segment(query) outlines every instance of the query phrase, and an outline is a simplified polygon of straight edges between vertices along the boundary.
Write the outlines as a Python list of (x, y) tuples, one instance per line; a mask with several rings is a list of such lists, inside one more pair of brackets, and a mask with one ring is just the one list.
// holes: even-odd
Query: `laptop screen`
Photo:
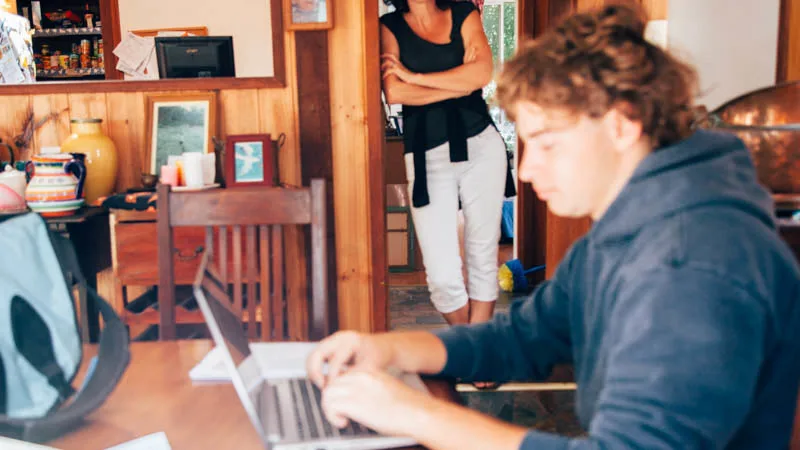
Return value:
[(234, 312), (224, 284), (207, 268), (209, 254), (205, 254), (194, 285), (194, 293), (216, 346), (222, 350), (221, 355), (232, 382), (245, 410), (262, 438), (266, 439), (265, 430), (259, 412), (263, 410), (262, 391), (265, 386), (265, 381), (255, 357), (251, 353), (248, 340), (242, 325), (242, 317)]
[(230, 306), (227, 306), (220, 302), (205, 286), (200, 286), (206, 300), (211, 313), (222, 335), (226, 347), (230, 353), (235, 365), (239, 367), (251, 353), (249, 347), (249, 343), (247, 337), (242, 328), (242, 321), (240, 317), (235, 314)]

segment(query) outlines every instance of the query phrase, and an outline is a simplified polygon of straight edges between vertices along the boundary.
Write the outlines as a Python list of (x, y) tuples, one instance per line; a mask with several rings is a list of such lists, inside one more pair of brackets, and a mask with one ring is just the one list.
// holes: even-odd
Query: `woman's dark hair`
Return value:
[[(402, 12), (409, 12), (408, 0), (384, 0), (385, 4), (393, 6), (397, 11)], [(457, 2), (459, 0), (436, 0), (436, 4), (439, 9), (444, 10), (449, 8), (452, 4)]]
[(694, 117), (693, 104), (696, 87), (696, 73), (692, 67), (644, 39), (646, 17), (642, 9), (626, 5), (614, 5), (586, 13), (572, 15), (558, 26), (535, 40), (523, 44), (515, 56), (506, 63), (498, 81), (497, 96), (502, 107), (512, 114), (514, 104), (521, 100), (531, 101), (542, 107), (562, 108), (572, 113), (584, 113), (594, 118), (600, 117), (612, 108), (617, 108), (631, 119), (642, 122), (643, 132), (651, 138), (656, 149), (680, 140), (689, 135)]

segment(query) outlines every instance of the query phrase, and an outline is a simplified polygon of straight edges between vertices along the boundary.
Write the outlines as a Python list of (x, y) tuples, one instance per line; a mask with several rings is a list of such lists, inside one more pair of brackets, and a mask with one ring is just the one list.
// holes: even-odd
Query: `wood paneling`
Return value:
[[(298, 120), (303, 184), (308, 185), (313, 178), (320, 178), (326, 180), (326, 215), (328, 223), (334, 224), (333, 159), (331, 136), (330, 90), (329, 80), (328, 35), (326, 31), (304, 31), (295, 34), (296, 41)], [(329, 226), (326, 231), (325, 242), (327, 249), (327, 278), (331, 316), (338, 321), (335, 295), (337, 282), (336, 259), (336, 234), (333, 226)], [(293, 317), (298, 321), (294, 326), (298, 329), (308, 329), (300, 321), (308, 314), (297, 314)]]
[[(31, 106), (31, 102), (30, 98), (18, 99), (0, 96), (0, 138), (4, 143), (13, 144), (16, 136), (22, 134), (25, 121), (29, 114)], [(0, 155), (5, 161), (6, 154), (4, 148)]]
[[(42, 120), (53, 114), (53, 118), (36, 131), (33, 138), (32, 147), (21, 156), (26, 160), (46, 146), (58, 146), (69, 134), (69, 118), (95, 117), (103, 120), (103, 129), (115, 143), (120, 159), (116, 190), (121, 191), (140, 186), (140, 174), (147, 170), (145, 158), (147, 154), (146, 129), (146, 108), (143, 94), (139, 92), (118, 92), (111, 93), (43, 95), (29, 96), (0, 96), (0, 138), (7, 140), (20, 133), (29, 107), (33, 110), (35, 121)], [(261, 90), (241, 90), (221, 91), (219, 96), (220, 124), (220, 135), (254, 133), (287, 134), (287, 143), (281, 151), (281, 160), (300, 158), (296, 143), (295, 131), (290, 118), (294, 116), (292, 93), (290, 89), (265, 89)], [(299, 184), (301, 180), (290, 170), (282, 175), (283, 179), (291, 183)], [(299, 167), (299, 161), (287, 162), (287, 167)], [(171, 92), (178, 96), (182, 92)]]
[(780, 19), (778, 46), (778, 58), (776, 74), (776, 82), (800, 80), (800, 0), (781, 0)]
[(668, 19), (668, 0), (640, 0), (644, 6), (650, 20), (663, 20)]
[[(650, 20), (659, 20), (667, 18), (667, 14), (668, 0), (627, 0), (629, 2), (642, 4)], [(576, 5), (576, 9), (579, 11), (583, 11), (599, 7), (605, 4), (614, 3), (624, 3), (625, 0), (577, 0)]]
[(389, 311), (387, 278), (388, 272), (386, 229), (386, 193), (384, 188), (383, 156), (381, 150), (385, 137), (385, 133), (381, 95), (379, 15), (379, 3), (367, 1), (364, 10), (365, 23), (362, 37), (365, 48), (366, 96), (367, 138), (366, 154), (368, 159), (367, 186), (380, 186), (379, 189), (372, 188), (367, 191), (370, 212), (371, 260), (373, 276), (371, 286), (372, 292), (371, 331), (389, 331)]
[(332, 146), (333, 151), (334, 196), (336, 205), (335, 224), (337, 235), (337, 254), (339, 321), (340, 328), (368, 331), (385, 327), (386, 290), (385, 279), (386, 273), (384, 213), (382, 158), (383, 127), (381, 119), (378, 20), (378, 5), (377, 1), (341, 0), (334, 10), (334, 26), (329, 35), (330, 49), (340, 49), (330, 61)]
[[(116, 144), (120, 162), (116, 188), (118, 193), (140, 185), (140, 175), (145, 169), (147, 151), (144, 96), (142, 92), (122, 90), (114, 92), (76, 93), (44, 95), (0, 95), (0, 138), (6, 141), (21, 133), (24, 120), (30, 106), (37, 122), (55, 112), (54, 118), (37, 130), (33, 137), (32, 148), (21, 156), (27, 160), (44, 146), (58, 146), (69, 134), (69, 118), (74, 117), (97, 117), (103, 119), (104, 130)], [(296, 89), (293, 82), (284, 87), (255, 89), (225, 89), (218, 91), (220, 135), (251, 133), (268, 133), (275, 137), (284, 132), (286, 140), (279, 153), (279, 171), (282, 181), (292, 185), (300, 185), (302, 181), (297, 122)], [(284, 227), (286, 261), (291, 261), (292, 267), (306, 267), (306, 239), (298, 227)], [(307, 291), (307, 278), (303, 270), (287, 270), (287, 296), (305, 295)], [(295, 79), (294, 35), (286, 34), (286, 62), (279, 64), (291, 81)], [(100, 286), (102, 292), (111, 292), (109, 286)], [(162, 91), (171, 94), (180, 95), (182, 91)], [(103, 282), (113, 281), (113, 277), (105, 276)], [(301, 333), (294, 333), (293, 338), (303, 337)]]
[(137, 151), (135, 146), (142, 142), (142, 150), (146, 148), (145, 142), (146, 130), (145, 117), (137, 113), (146, 100), (143, 93), (111, 93), (106, 95), (107, 128), (113, 130), (115, 142), (118, 148), (118, 174), (117, 187), (140, 185), (140, 177), (138, 173), (134, 173), (130, 170), (125, 170), (126, 167), (138, 167), (145, 171), (150, 172), (144, 169), (148, 165), (144, 151)]
[(49, 119), (34, 133), (34, 146), (26, 152), (23, 159), (28, 159), (43, 147), (60, 146), (61, 142), (69, 136), (70, 132), (70, 106), (69, 95), (65, 94), (55, 94), (51, 95), (36, 95), (31, 97), (31, 101), (35, 120), (40, 120)]

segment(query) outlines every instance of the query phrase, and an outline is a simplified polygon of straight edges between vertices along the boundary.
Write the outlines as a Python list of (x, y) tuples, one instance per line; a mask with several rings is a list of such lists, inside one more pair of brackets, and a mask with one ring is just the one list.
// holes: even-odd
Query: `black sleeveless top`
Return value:
[[(466, 96), (424, 105), (403, 105), (404, 133), (404, 153), (413, 153), (415, 178), (412, 194), (412, 203), (417, 208), (430, 203), (427, 187), (425, 152), (448, 142), (451, 162), (467, 161), (467, 139), (480, 133), (489, 126), (494, 126), (486, 103), (482, 97), (482, 90), (478, 89)], [(381, 22), (393, 33), (399, 44), (400, 60), (406, 68), (415, 73), (431, 73), (445, 71), (462, 65), (465, 51), (461, 30), (464, 20), (477, 8), (470, 2), (458, 2), (451, 5), (452, 25), (449, 44), (433, 43), (422, 38), (413, 31), (399, 11), (386, 14), (381, 17)], [(515, 187), (508, 167), (506, 183), (506, 196), (515, 196)]]

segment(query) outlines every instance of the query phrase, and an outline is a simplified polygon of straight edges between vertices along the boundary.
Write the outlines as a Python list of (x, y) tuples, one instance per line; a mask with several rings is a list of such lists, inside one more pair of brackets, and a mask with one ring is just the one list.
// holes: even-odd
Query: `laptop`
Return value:
[[(413, 439), (381, 435), (352, 421), (344, 430), (333, 427), (324, 417), (321, 406), (321, 391), (308, 379), (305, 367), (305, 359), (297, 355), (307, 355), (316, 344), (312, 343), (249, 343), (242, 325), (241, 316), (235, 313), (224, 285), (209, 264), (207, 252), (198, 271), (194, 286), (194, 294), (216, 346), (221, 352), (222, 360), (244, 409), (262, 440), (265, 448), (271, 450), (362, 450), (385, 449), (417, 445)], [(417, 374), (393, 374), (413, 388), (427, 393), (427, 390)]]

